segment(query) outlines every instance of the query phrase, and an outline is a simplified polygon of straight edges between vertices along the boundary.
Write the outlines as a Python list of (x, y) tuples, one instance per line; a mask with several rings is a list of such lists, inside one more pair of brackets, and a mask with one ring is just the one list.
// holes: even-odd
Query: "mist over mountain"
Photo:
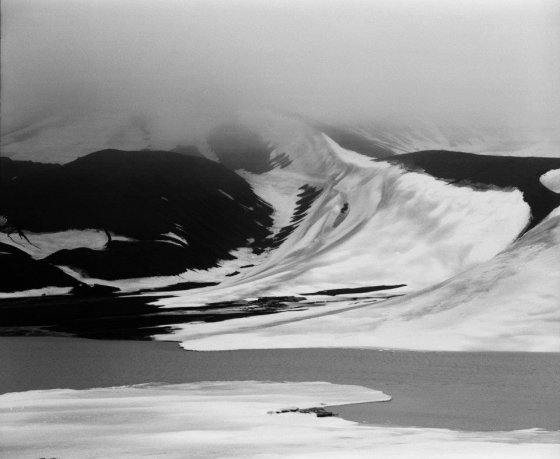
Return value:
[[(151, 120), (151, 129), (168, 142), (180, 143), (184, 138), (203, 137), (209, 129), (240, 110), (270, 109), (297, 113), (325, 123), (357, 125), (379, 120), (417, 120), (463, 126), (505, 128), (558, 141), (559, 97), (560, 9), (556, 1), (478, 1), (456, 6), (434, 0), (422, 3), (402, 1), (344, 1), (231, 2), (213, 1), (166, 2), (164, 9), (150, 0), (110, 2), (7, 0), (2, 4), (2, 135), (40, 124), (66, 124), (65, 118), (90, 118), (96, 110), (106, 122), (107, 112), (131, 118)], [(140, 126), (116, 122), (123, 130), (111, 134), (124, 139)], [(99, 126), (90, 125), (81, 134), (90, 136)], [(41, 155), (47, 162), (53, 153), (46, 150)], [(8, 144), (2, 148), (7, 153), (14, 153)]]

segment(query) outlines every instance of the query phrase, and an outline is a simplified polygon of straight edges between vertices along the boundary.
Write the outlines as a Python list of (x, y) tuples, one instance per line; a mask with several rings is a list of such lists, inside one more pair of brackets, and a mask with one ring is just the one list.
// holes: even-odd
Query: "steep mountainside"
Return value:
[[(4, 216), (4, 233), (36, 255), (55, 265), (67, 266), (90, 278), (113, 279), (180, 274), (188, 269), (206, 269), (216, 266), (220, 260), (231, 259), (230, 252), (236, 248), (257, 245), (269, 234), (271, 208), (256, 196), (244, 180), (221, 165), (201, 158), (168, 152), (150, 151), (130, 152), (105, 149), (61, 166), (37, 167), (32, 163), (26, 164), (3, 160), (12, 169), (21, 169), (11, 180), (2, 181), (2, 198), (0, 214)], [(80, 232), (93, 230), (105, 232), (106, 240), (104, 246), (68, 248), (68, 231)], [(52, 237), (47, 252), (33, 250), (46, 235), (60, 234), (58, 251)]]

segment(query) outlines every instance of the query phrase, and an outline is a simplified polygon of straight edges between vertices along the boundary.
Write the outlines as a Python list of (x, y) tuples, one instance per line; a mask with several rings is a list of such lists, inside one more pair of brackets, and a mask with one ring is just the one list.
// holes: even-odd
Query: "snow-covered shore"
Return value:
[(464, 432), (442, 429), (377, 426), (359, 424), (335, 417), (319, 418), (314, 415), (291, 412), (279, 414), (270, 413), (281, 408), (345, 404), (366, 401), (388, 401), (390, 397), (378, 391), (357, 386), (348, 386), (317, 382), (283, 383), (239, 381), (235, 382), (208, 382), (172, 385), (145, 385), (98, 389), (33, 391), (0, 395), (0, 404), (3, 420), (3, 450), (13, 458), (48, 457), (100, 458), (104, 457), (135, 458), (143, 456), (173, 458), (195, 457), (290, 458), (362, 458), (375, 456), (388, 457), (472, 458), (476, 457), (511, 458), (556, 458), (560, 448), (560, 433), (535, 429), (506, 432)]

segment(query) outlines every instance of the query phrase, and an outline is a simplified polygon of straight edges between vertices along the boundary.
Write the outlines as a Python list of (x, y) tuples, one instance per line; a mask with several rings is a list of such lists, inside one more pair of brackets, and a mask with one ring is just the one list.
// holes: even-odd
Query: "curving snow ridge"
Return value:
[(43, 457), (120, 458), (154, 457), (177, 458), (191, 457), (292, 458), (337, 458), (342, 456), (358, 458), (383, 457), (415, 458), (420, 457), (447, 458), (451, 449), (455, 458), (493, 457), (498, 458), (556, 458), (560, 434), (535, 429), (509, 432), (462, 432), (439, 429), (367, 426), (334, 417), (318, 418), (311, 414), (294, 413), (270, 414), (271, 411), (292, 407), (300, 408), (372, 401), (385, 401), (391, 398), (380, 392), (357, 386), (346, 386), (317, 382), (295, 383), (244, 382), (210, 382), (170, 385), (146, 385), (99, 389), (33, 391), (0, 395), (0, 406), (3, 422), (3, 451), (13, 458)]
[[(529, 210), (519, 191), (476, 190), (453, 186), (424, 174), (408, 172), (396, 166), (370, 160), (341, 148), (325, 136), (313, 153), (323, 152), (327, 160), (318, 168), (333, 167), (321, 185), (323, 192), (309, 209), (307, 217), (286, 241), (259, 266), (215, 288), (191, 292), (189, 296), (160, 300), (159, 304), (170, 307), (204, 301), (267, 294), (297, 294), (338, 287), (407, 284), (405, 291), (417, 290), (415, 294), (383, 302), (346, 300), (330, 302), (327, 306), (266, 316), (245, 318), (222, 323), (190, 324), (177, 327), (175, 333), (155, 338), (181, 340), (183, 348), (202, 350), (291, 347), (383, 347), (438, 350), (472, 350), (560, 351), (560, 336), (556, 325), (560, 319), (560, 217), (556, 211), (517, 241), (513, 242), (528, 222)], [(549, 185), (555, 174), (548, 173), (540, 180)], [(267, 185), (269, 194), (277, 182), (269, 181)], [(288, 175), (290, 171), (274, 172)], [(344, 203), (349, 204), (343, 215)]]
[(251, 296), (268, 295), (291, 295), (338, 288), (407, 284), (407, 291), (418, 290), (442, 281), (490, 259), (509, 245), (528, 223), (530, 211), (520, 191), (482, 190), (454, 186), (425, 174), (409, 172), (397, 166), (375, 161), (342, 148), (330, 139), (296, 121), (272, 120), (262, 117), (259, 128), (265, 139), (275, 146), (275, 151), (287, 155), (291, 162), (283, 168), (259, 175), (241, 172), (259, 196), (272, 204), (275, 211), (274, 229), (278, 230), (288, 222), (295, 206), (294, 196), (300, 187), (309, 186), (321, 191), (306, 211), (306, 215), (281, 246), (260, 258), (257, 266), (223, 282), (219, 287), (189, 292), (187, 299), (177, 292), (178, 297), (161, 300), (158, 304), (172, 307)]

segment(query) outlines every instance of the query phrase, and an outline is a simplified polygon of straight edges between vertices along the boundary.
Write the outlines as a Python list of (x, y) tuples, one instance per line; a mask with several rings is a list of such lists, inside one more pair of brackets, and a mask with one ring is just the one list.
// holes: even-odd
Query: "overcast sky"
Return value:
[(430, 116), (551, 125), (559, 121), (560, 103), (560, 4), (557, 0), (411, 1), (295, 0), (291, 1), (175, 0), (2, 0), (2, 108), (5, 128), (65, 109), (115, 108), (172, 118), (191, 117), (198, 113), (262, 107), (272, 107), (325, 118), (348, 120), (396, 116)]

